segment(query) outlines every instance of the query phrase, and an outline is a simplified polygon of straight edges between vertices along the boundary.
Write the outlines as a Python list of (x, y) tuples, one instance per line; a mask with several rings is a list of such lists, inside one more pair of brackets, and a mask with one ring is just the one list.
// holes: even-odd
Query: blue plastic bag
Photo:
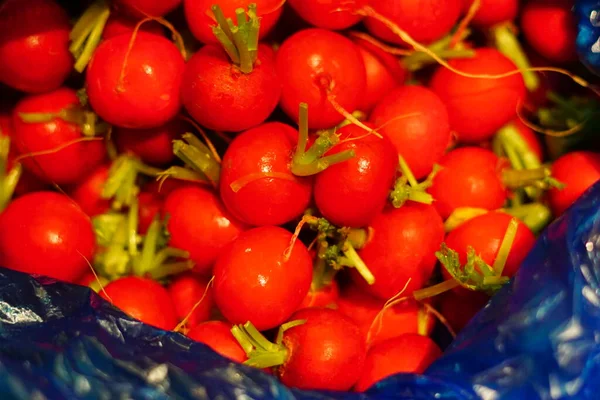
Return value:
[(577, 22), (577, 27), (578, 33), (576, 41), (576, 45), (577, 51), (582, 62), (590, 68), (593, 72), (599, 73), (600, 69), (600, 0), (578, 0), (575, 4), (574, 10)]
[(594, 187), (572, 208), (545, 231), (513, 280), (503, 288), (461, 333), (442, 357), (430, 367), (424, 376), (400, 375), (386, 379), (364, 394), (303, 392), (286, 388), (272, 377), (251, 368), (230, 363), (201, 344), (192, 342), (180, 334), (158, 330), (129, 318), (86, 288), (57, 282), (47, 278), (34, 277), (4, 269), (0, 270), (0, 399), (82, 398), (91, 399), (127, 398), (140, 399), (230, 399), (239, 398), (266, 399), (461, 399), (599, 399), (600, 393), (600, 183)]

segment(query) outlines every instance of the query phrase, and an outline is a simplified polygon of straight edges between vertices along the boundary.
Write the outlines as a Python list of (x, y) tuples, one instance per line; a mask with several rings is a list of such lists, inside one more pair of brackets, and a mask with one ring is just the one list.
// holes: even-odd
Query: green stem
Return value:
[(430, 194), (425, 191), (431, 184), (434, 175), (438, 172), (439, 168), (434, 168), (431, 175), (422, 183), (418, 183), (412, 172), (403, 157), (399, 155), (399, 166), (402, 173), (402, 177), (398, 178), (389, 196), (392, 205), (396, 208), (402, 207), (406, 201), (412, 201), (425, 204), (432, 204), (434, 199)]
[(549, 182), (548, 180), (551, 176), (551, 170), (547, 167), (538, 167), (540, 168), (518, 170), (516, 169), (504, 169), (502, 172), (502, 180), (505, 186), (510, 189), (517, 189), (529, 186), (544, 188), (547, 188)]
[(8, 158), (10, 150), (10, 138), (7, 136), (0, 136), (0, 212), (4, 210), (12, 198), (15, 189), (22, 172), (22, 168), (20, 164), (16, 164), (8, 171)]
[(138, 253), (138, 236), (139, 214), (139, 205), (138, 200), (136, 196), (130, 206), (128, 213), (128, 249), (130, 257), (135, 257)]
[(399, 163), (400, 169), (402, 173), (406, 178), (409, 184), (413, 187), (419, 186), (417, 181), (405, 160), (400, 154), (399, 156)]
[(104, 1), (100, 0), (91, 5), (84, 13), (80, 19), (75, 25), (70, 34), (70, 39), (72, 42), (69, 48), (76, 60), (74, 66), (75, 70), (81, 73), (86, 67), (90, 60), (102, 37), (102, 33), (110, 15), (110, 8)]
[(156, 255), (158, 239), (162, 228), (160, 220), (156, 215), (149, 226), (143, 241), (143, 243), (140, 260), (133, 265), (135, 275), (142, 276), (153, 269), (154, 259)]
[(178, 275), (182, 273), (190, 270), (194, 267), (194, 263), (190, 260), (183, 262), (178, 262), (167, 264), (162, 264), (159, 268), (155, 268), (147, 272), (151, 279), (156, 280), (161, 280), (167, 277), (172, 276)]
[[(287, 348), (281, 343), (272, 343), (265, 337), (249, 322), (242, 325), (236, 325), (232, 327), (231, 332), (248, 356), (248, 360), (243, 364), (262, 369), (268, 368), (284, 364), (289, 355)], [(286, 329), (282, 324), (280, 331)], [(283, 332), (277, 336), (283, 338)], [(289, 324), (287, 329), (290, 329)]]
[(303, 158), (306, 151), (306, 147), (308, 142), (309, 135), (308, 120), (308, 107), (307, 103), (300, 103), (299, 110), (299, 135), (298, 144), (295, 151), (294, 160), (299, 160)]
[[(402, 59), (402, 65), (407, 69), (412, 72), (420, 70), (424, 67), (435, 63), (436, 61), (428, 54), (421, 52), (416, 52)], [(469, 58), (475, 57), (475, 51), (471, 49), (444, 49), (446, 50), (434, 51), (434, 53), (444, 60), (456, 59)]]
[(109, 171), (109, 176), (104, 186), (101, 197), (105, 199), (113, 199), (113, 207), (118, 210), (131, 205), (135, 199), (139, 190), (136, 185), (139, 161), (128, 155), (122, 155), (114, 161)]
[(457, 280), (453, 279), (447, 280), (432, 286), (414, 291), (413, 296), (415, 299), (420, 301), (429, 298), (434, 297), (460, 286), (460, 284)]
[(536, 72), (528, 70), (531, 68), (526, 55), (521, 46), (519, 41), (513, 33), (509, 24), (500, 24), (491, 29), (491, 33), (495, 43), (499, 51), (512, 60), (521, 71), (525, 84), (525, 85), (530, 92), (534, 92), (539, 88), (540, 82), (539, 77)]
[(446, 220), (444, 224), (445, 230), (447, 233), (455, 229), (459, 226), (471, 219), (489, 212), (489, 210), (481, 208), (461, 207), (455, 209)]
[(214, 158), (209, 148), (203, 143), (198, 140), (190, 139), (191, 133), (185, 133), (183, 139), (189, 143), (187, 143), (182, 140), (177, 140), (173, 141), (173, 148), (174, 154), (184, 162), (189, 167), (207, 177), (211, 184), (216, 187), (218, 183), (220, 175), (220, 165)]
[(545, 205), (541, 203), (531, 203), (509, 208), (501, 210), (519, 219), (529, 227), (531, 231), (537, 234), (541, 232), (552, 220), (552, 214), (549, 208)]
[(342, 252), (349, 262), (350, 266), (356, 269), (357, 271), (369, 285), (375, 284), (375, 278), (367, 266), (364, 262), (360, 257), (350, 242), (351, 241), (346, 241), (343, 246)]
[(507, 229), (502, 241), (492, 268), (496, 277), (501, 277), (513, 244), (516, 237), (517, 232), (519, 224), (517, 219), (513, 218), (510, 222)]
[(306, 165), (298, 165), (291, 168), (293, 174), (297, 176), (309, 176), (317, 174), (325, 170), (331, 166), (340, 163), (347, 161), (355, 157), (355, 153), (354, 150), (346, 150), (339, 153), (319, 158), (315, 163)]
[(204, 175), (189, 169), (177, 166), (172, 166), (166, 170), (159, 173), (158, 176), (161, 181), (163, 181), (170, 178), (192, 182), (203, 183), (209, 183), (208, 179)]

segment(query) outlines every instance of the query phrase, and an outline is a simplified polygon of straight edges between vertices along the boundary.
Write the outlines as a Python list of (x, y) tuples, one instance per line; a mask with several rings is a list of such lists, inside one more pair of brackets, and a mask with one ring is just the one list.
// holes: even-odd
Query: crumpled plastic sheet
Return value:
[(229, 362), (201, 344), (190, 341), (180, 334), (158, 330), (127, 317), (87, 288), (57, 282), (45, 277), (35, 277), (0, 268), (0, 399), (248, 399), (299, 399), (304, 400), (349, 399), (453, 399), (460, 400), (483, 399), (599, 399), (600, 392), (600, 183), (588, 191), (580, 201), (543, 233), (517, 274), (468, 325), (440, 358), (421, 376), (404, 374), (391, 377), (374, 386), (366, 394), (346, 393), (305, 392), (284, 387), (274, 378), (260, 371)]
[(597, 74), (600, 74), (600, 0), (579, 0), (575, 2), (573, 10), (576, 16), (577, 28), (577, 32), (576, 47), (581, 61)]

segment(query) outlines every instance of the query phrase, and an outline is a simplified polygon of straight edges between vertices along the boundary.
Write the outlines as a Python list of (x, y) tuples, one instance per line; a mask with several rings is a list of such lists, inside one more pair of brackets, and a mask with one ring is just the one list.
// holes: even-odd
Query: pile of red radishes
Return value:
[(236, 362), (242, 362), (276, 375), (285, 384), (296, 388), (363, 391), (386, 376), (400, 372), (422, 373), (442, 352), (431, 336), (436, 323), (454, 336), (516, 272), (533, 245), (537, 234), (600, 178), (600, 153), (575, 147), (569, 140), (585, 137), (586, 124), (599, 111), (596, 90), (587, 83), (574, 52), (575, 28), (568, 0), (386, 0), (231, 0), (117, 0), (62, 6), (53, 0), (5, 0), (0, 6), (0, 75), (2, 99), (0, 121), (0, 266), (92, 287), (96, 292), (129, 315), (154, 326), (183, 333)]

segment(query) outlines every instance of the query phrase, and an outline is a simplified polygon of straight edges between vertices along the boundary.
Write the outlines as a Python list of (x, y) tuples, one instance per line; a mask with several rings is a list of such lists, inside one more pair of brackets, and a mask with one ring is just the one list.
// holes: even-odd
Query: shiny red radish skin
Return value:
[(448, 112), (446, 106), (438, 96), (429, 89), (421, 86), (411, 85), (396, 88), (379, 101), (372, 112), (369, 120), (379, 131), (383, 135), (388, 137), (394, 145), (398, 154), (402, 156), (417, 179), (421, 179), (427, 176), (446, 151), (451, 141), (451, 135)]
[(113, 6), (119, 11), (127, 14), (135, 18), (156, 17), (162, 17), (177, 8), (182, 2), (182, 0), (113, 0)]
[[(518, 108), (526, 99), (526, 88), (521, 74), (516, 74), (498, 79), (463, 77), (443, 67), (439, 67), (430, 81), (430, 87), (442, 100), (447, 106), (451, 129), (456, 132), (456, 136), (459, 143), (474, 144), (488, 140), (504, 125), (516, 118)], [(451, 60), (449, 64), (454, 68), (464, 73), (497, 75), (517, 70), (516, 65), (512, 61), (495, 49), (491, 48), (478, 48), (473, 58)]]
[(361, 21), (363, 17), (355, 12), (366, 6), (369, 0), (289, 0), (289, 4), (300, 17), (315, 27), (331, 30), (343, 30), (355, 25)]
[(113, 133), (114, 140), (118, 150), (121, 153), (130, 153), (139, 157), (144, 163), (158, 167), (170, 165), (174, 162), (175, 158), (172, 141), (180, 138), (182, 134), (186, 132), (186, 124), (177, 118), (169, 122), (156, 128), (142, 129), (114, 128)]
[(293, 327), (286, 331), (283, 336), (283, 343), (288, 351), (288, 358), (284, 364), (276, 369), (276, 374), (282, 383), (290, 387), (308, 390), (324, 390), (347, 391), (355, 384), (359, 377), (364, 364), (366, 353), (366, 346), (358, 327), (352, 320), (335, 310), (324, 308), (306, 308), (296, 312), (290, 317), (290, 321), (305, 320), (304, 324)]
[(250, 2), (247, 0), (183, 0), (184, 11), (187, 24), (193, 34), (200, 42), (208, 44), (216, 44), (217, 40), (212, 31), (212, 26), (216, 26), (216, 21), (211, 10), (212, 5), (218, 5), (226, 18), (232, 18), (235, 22), (236, 18), (235, 12), (237, 8), (241, 8), (246, 9), (249, 3), (255, 3), (257, 6), (257, 15), (261, 18), (260, 25), (259, 38), (264, 38), (273, 28), (279, 19), (283, 10), (284, 1), (280, 0), (254, 0)]
[(207, 321), (194, 326), (186, 335), (191, 339), (203, 343), (222, 356), (238, 363), (242, 363), (247, 360), (247, 356), (245, 352), (234, 337), (231, 332), (232, 325), (226, 322), (218, 321)]
[(492, 210), (500, 208), (504, 205), (507, 199), (508, 193), (500, 177), (501, 168), (506, 164), (491, 151), (477, 147), (462, 147), (449, 152), (440, 160), (439, 164), (442, 168), (433, 180), (433, 184), (427, 191), (436, 199), (433, 204), (444, 220), (457, 208), (470, 207)]
[(0, 216), (0, 266), (26, 273), (43, 275), (71, 283), (77, 282), (89, 269), (88, 261), (92, 260), (96, 245), (94, 231), (90, 218), (67, 196), (54, 192), (42, 191), (24, 195), (12, 201)]
[(370, 226), (373, 230), (373, 237), (358, 253), (375, 277), (375, 284), (369, 285), (354, 269), (350, 272), (354, 282), (365, 292), (384, 300), (388, 300), (406, 287), (404, 294), (408, 297), (415, 290), (422, 288), (432, 275), (437, 261), (434, 253), (439, 249), (444, 237), (443, 221), (433, 206), (410, 202), (397, 209), (390, 207), (374, 219)]
[[(192, 328), (201, 323), (209, 320), (214, 302), (213, 298), (212, 287), (209, 287), (209, 279), (188, 272), (176, 276), (167, 287), (168, 292), (171, 297), (178, 320), (182, 321), (187, 318), (186, 326)], [(191, 314), (190, 313), (199, 301), (199, 304)]]
[[(480, 6), (473, 19), (471, 20), (473, 25), (480, 28), (490, 28), (497, 24), (505, 22), (513, 22), (518, 14), (519, 8), (519, 0), (480, 0)], [(464, 13), (466, 14), (474, 0), (462, 0)]]
[(177, 318), (172, 300), (167, 290), (156, 281), (146, 278), (131, 276), (117, 279), (111, 282), (107, 285), (99, 293), (101, 297), (110, 302), (126, 314), (147, 324), (168, 331), (174, 329), (177, 324)]
[(335, 305), (337, 300), (339, 297), (339, 287), (337, 281), (333, 280), (329, 285), (323, 287), (316, 291), (310, 289), (303, 301), (297, 309), (301, 309), (311, 307), (330, 307)]
[(110, 165), (101, 165), (79, 183), (68, 190), (69, 195), (81, 208), (88, 216), (92, 217), (107, 212), (111, 206), (110, 200), (102, 198), (102, 193), (106, 182), (109, 176)]
[[(102, 39), (107, 40), (120, 35), (125, 34), (132, 35), (137, 24), (140, 21), (127, 15), (112, 13), (109, 18), (102, 32)], [(165, 32), (163, 26), (159, 23), (155, 21), (147, 21), (140, 25), (139, 30), (145, 32), (164, 37)]]
[(365, 66), (366, 78), (366, 86), (362, 104), (359, 109), (364, 112), (370, 112), (382, 98), (398, 86), (402, 85), (408, 76), (408, 72), (403, 68), (396, 57), (386, 52), (365, 40), (354, 36), (352, 40), (357, 45)]
[(577, 24), (576, 19), (571, 10), (574, 4), (572, 0), (536, 0), (530, 1), (523, 5), (520, 21), (520, 27), (527, 42), (541, 55), (550, 61), (556, 63), (567, 63), (577, 61), (577, 56), (575, 44), (577, 36)]
[(273, 226), (267, 226), (251, 229), (242, 233), (220, 253), (213, 270), (215, 303), (225, 318), (234, 324), (242, 324), (250, 321), (259, 331), (271, 329), (286, 321), (302, 302), (309, 290), (312, 278), (312, 260), (304, 244), (297, 240), (288, 254), (287, 251), (292, 241), (292, 234), (282, 228)]
[(216, 260), (222, 250), (245, 230), (245, 226), (231, 215), (225, 208), (216, 194), (207, 188), (201, 187), (184, 187), (176, 190), (169, 194), (165, 200), (163, 208), (164, 215), (168, 216), (167, 229), (170, 234), (169, 245), (189, 252), (190, 258), (194, 263), (194, 272), (202, 274), (208, 274)]
[(548, 193), (548, 198), (553, 214), (557, 217), (561, 215), (582, 195), (592, 186), (600, 180), (600, 154), (588, 151), (575, 151), (566, 154), (557, 159), (552, 166), (552, 176), (566, 186), (562, 189), (552, 188)]
[(186, 109), (199, 124), (209, 129), (230, 132), (239, 132), (256, 126), (264, 122), (271, 114), (278, 104), (281, 94), (281, 83), (276, 72), (274, 60), (272, 53), (265, 45), (259, 45), (258, 56), (251, 73), (244, 74), (238, 67), (234, 66), (221, 45), (207, 45), (194, 54), (187, 63), (183, 77), (185, 84), (181, 89), (181, 98)]
[(156, 216), (160, 216), (162, 212), (164, 200), (163, 198), (156, 194), (151, 192), (141, 192), (138, 196), (138, 205), (139, 209), (138, 216), (138, 231), (141, 235), (145, 234)]
[[(335, 154), (344, 151), (353, 150), (356, 156), (347, 161), (331, 166), (315, 176), (314, 187), (314, 195), (315, 203), (322, 216), (335, 225), (339, 226), (359, 228), (368, 226), (375, 217), (382, 211), (388, 200), (389, 193), (394, 183), (398, 162), (398, 156), (392, 143), (386, 138), (381, 139), (354, 125), (348, 125), (337, 131), (342, 143), (335, 146), (327, 155)], [(355, 138), (359, 140), (342, 141)]]
[(26, 123), (20, 117), (19, 113), (54, 113), (66, 108), (79, 106), (79, 100), (75, 91), (64, 87), (51, 92), (26, 96), (17, 104), (13, 112), (13, 120), (14, 134), (12, 143), (17, 147), (19, 153), (24, 154), (49, 151), (49, 154), (22, 158), (22, 165), (45, 182), (63, 185), (76, 184), (84, 178), (103, 162), (106, 155), (105, 145), (102, 140), (88, 141), (81, 141), (67, 146), (57, 151), (53, 151), (83, 137), (80, 126), (63, 120), (59, 118), (55, 118), (48, 122), (36, 123)]
[[(459, 253), (461, 265), (466, 264), (468, 247), (471, 246), (475, 251), (488, 265), (492, 266), (496, 259), (502, 242), (513, 216), (496, 210), (468, 220), (449, 233), (445, 240), (447, 247)], [(512, 278), (535, 243), (535, 236), (525, 224), (519, 221), (515, 239), (510, 250), (507, 260), (502, 272), (502, 276)], [(444, 267), (441, 272), (446, 279), (451, 279), (451, 276)], [(459, 286), (455, 291), (462, 294), (469, 291)]]
[(299, 114), (299, 104), (303, 102), (308, 104), (308, 125), (310, 129), (329, 129), (341, 122), (345, 119), (328, 101), (328, 91), (345, 110), (352, 112), (359, 108), (362, 102), (366, 83), (366, 73), (361, 54), (354, 43), (340, 34), (322, 29), (313, 28), (300, 31), (287, 38), (277, 52), (276, 59), (277, 72), (283, 86), (280, 106), (291, 119), (297, 122)]
[[(279, 122), (270, 122), (251, 129), (240, 134), (232, 141), (224, 154), (220, 179), (220, 196), (227, 209), (238, 219), (250, 225), (258, 226), (265, 225), (282, 225), (302, 215), (311, 202), (313, 177), (297, 177), (291, 173), (289, 166), (293, 152), (297, 145), (298, 133), (294, 128)], [(237, 192), (230, 185), (240, 183), (242, 179), (249, 179)], [(283, 177), (265, 175), (265, 172), (281, 174)]]
[(69, 17), (65, 10), (53, 0), (6, 0), (2, 5), (0, 12), (0, 81), (10, 87), (29, 93), (43, 93), (59, 88), (67, 78), (72, 70), (74, 61), (69, 49), (69, 35), (71, 28)]
[(439, 302), (439, 310), (444, 317), (457, 334), (458, 334), (473, 318), (479, 311), (485, 307), (490, 298), (488, 295), (482, 292), (470, 291), (467, 293), (462, 292), (458, 295), (452, 290), (441, 295)]
[(173, 119), (181, 109), (180, 92), (185, 64), (182, 55), (174, 44), (166, 38), (144, 32), (138, 32), (129, 51), (132, 35), (126, 34), (114, 37), (101, 43), (96, 50), (87, 68), (86, 77), (86, 86), (88, 98), (91, 106), (102, 119), (111, 124), (120, 127), (138, 129), (158, 127)]
[[(423, 44), (429, 44), (441, 38), (450, 32), (458, 20), (461, 10), (461, 0), (397, 0), (393, 1), (385, 0), (370, 0), (369, 5), (377, 12), (388, 19), (411, 36), (415, 40)], [(369, 32), (380, 39), (397, 44), (404, 44), (400, 37), (379, 21), (372, 18), (365, 18), (365, 24)]]
[(442, 352), (431, 338), (414, 334), (405, 334), (405, 335), (385, 341), (369, 349), (363, 370), (362, 375), (354, 388), (356, 392), (364, 392), (378, 382), (387, 377), (400, 373), (423, 374), (428, 367), (437, 359), (442, 355)]
[(435, 318), (414, 301), (405, 301), (387, 308), (383, 311), (386, 301), (372, 296), (364, 292), (354, 284), (344, 289), (337, 301), (338, 310), (353, 320), (359, 327), (365, 339), (369, 339), (368, 345), (372, 346), (382, 341), (408, 333), (430, 335), (435, 325)]

